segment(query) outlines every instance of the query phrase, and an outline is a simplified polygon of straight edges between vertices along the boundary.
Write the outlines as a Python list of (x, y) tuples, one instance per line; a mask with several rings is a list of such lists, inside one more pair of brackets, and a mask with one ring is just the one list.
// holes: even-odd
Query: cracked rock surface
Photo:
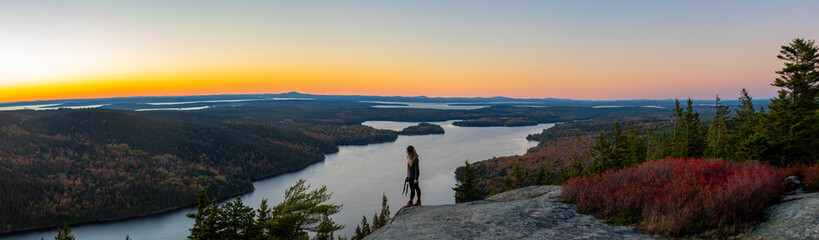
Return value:
[(411, 207), (401, 209), (388, 225), (369, 235), (366, 239), (651, 239), (651, 237), (641, 234), (630, 227), (608, 225), (590, 216), (576, 213), (574, 205), (559, 202), (562, 191), (561, 186), (532, 186), (505, 192), (481, 201), (449, 205)]

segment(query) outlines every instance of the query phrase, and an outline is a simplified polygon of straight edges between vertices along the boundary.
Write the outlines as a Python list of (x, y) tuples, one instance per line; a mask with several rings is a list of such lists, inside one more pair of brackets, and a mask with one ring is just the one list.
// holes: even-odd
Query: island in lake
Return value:
[(403, 130), (397, 133), (400, 135), (424, 135), (443, 134), (445, 133), (444, 129), (440, 125), (428, 123), (419, 123), (418, 125), (410, 126), (403, 129)]

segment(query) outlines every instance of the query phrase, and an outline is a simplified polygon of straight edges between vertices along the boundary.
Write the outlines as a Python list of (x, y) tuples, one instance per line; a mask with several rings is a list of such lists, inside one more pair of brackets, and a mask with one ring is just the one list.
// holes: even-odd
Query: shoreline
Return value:
[[(115, 222), (154, 216), (195, 206), (198, 205), (195, 203), (193, 204), (183, 205), (152, 212), (139, 214), (131, 216), (124, 217), (110, 218), (91, 220), (68, 224), (71, 227), (95, 224), (99, 224)], [(13, 235), (27, 233), (42, 231), (53, 229), (62, 226), (62, 224), (57, 225), (53, 225), (20, 229), (4, 232), (0, 232), (0, 237), (10, 236)], [(254, 189), (244, 191), (238, 194), (229, 196), (223, 197), (217, 200), (219, 202), (238, 196), (253, 192), (255, 191), (255, 187)]]
[[(187, 208), (196, 206), (198, 203), (192, 203), (190, 204), (182, 205), (152, 212), (123, 217), (109, 218), (90, 220), (67, 224), (71, 227), (82, 226), (86, 225), (110, 223), (120, 221), (124, 221), (159, 215)], [(336, 149), (326, 152), (324, 152), (321, 158), (308, 163), (303, 166), (289, 170), (280, 172), (256, 179), (250, 179), (253, 183), (286, 174), (300, 171), (316, 163), (323, 162), (328, 154), (338, 153), (339, 149), (335, 148)], [(17, 229), (0, 233), (0, 237), (4, 237), (35, 232), (52, 230), (58, 227), (62, 226), (62, 224), (55, 224), (46, 226)], [(397, 137), (388, 141), (379, 140), (367, 143), (363, 143), (337, 144), (338, 147), (345, 146), (363, 146), (373, 144), (377, 144), (396, 141)], [(232, 198), (254, 192), (255, 188), (222, 197), (216, 200), (220, 203)], [(524, 127), (522, 126), (490, 126), (493, 127)], [(457, 126), (460, 127), (471, 127), (480, 128), (484, 126)], [(402, 135), (398, 134), (398, 136), (411, 136), (409, 135)], [(437, 135), (435, 134), (424, 134), (427, 135)]]
[[(154, 216), (196, 206), (198, 203), (190, 203), (192, 204), (183, 205), (174, 207), (152, 212), (123, 217), (98, 219), (94, 220), (90, 220), (67, 224), (71, 227), (95, 224), (99, 224), (130, 220), (135, 219)], [(335, 148), (333, 151), (325, 152), (320, 159), (308, 163), (303, 166), (256, 179), (251, 179), (252, 183), (276, 177), (282, 175), (295, 172), (300, 171), (316, 163), (323, 162), (328, 154), (338, 153), (338, 148)], [(10, 231), (0, 232), (0, 237), (4, 237), (21, 234), (50, 230), (62, 226), (62, 224), (55, 225), (52, 225), (19, 229), (12, 230)], [(219, 204), (229, 199), (250, 193), (255, 192), (255, 186), (252, 189), (233, 194), (216, 199)], [(397, 140), (397, 138), (390, 141), (378, 141), (362, 144), (339, 144), (336, 146), (361, 146), (389, 142), (393, 142)]]

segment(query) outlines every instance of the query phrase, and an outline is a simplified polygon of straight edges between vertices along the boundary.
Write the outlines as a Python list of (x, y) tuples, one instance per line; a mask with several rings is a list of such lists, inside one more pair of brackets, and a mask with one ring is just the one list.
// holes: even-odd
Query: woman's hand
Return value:
[(418, 182), (417, 178), (416, 180), (415, 178), (414, 183), (417, 184)]

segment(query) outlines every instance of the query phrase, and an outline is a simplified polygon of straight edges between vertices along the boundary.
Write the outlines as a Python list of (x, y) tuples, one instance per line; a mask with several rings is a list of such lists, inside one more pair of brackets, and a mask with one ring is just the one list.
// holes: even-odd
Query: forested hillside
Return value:
[[(96, 109), (0, 112), (0, 187), (4, 193), (0, 198), (0, 204), (10, 207), (0, 209), (0, 232), (136, 216), (195, 204), (197, 190), (204, 189), (214, 198), (223, 198), (254, 190), (251, 181), (300, 169), (323, 159), (324, 154), (337, 151), (337, 145), (352, 145), (394, 141), (398, 135), (396, 131), (375, 129), (359, 123), (372, 120), (421, 121), (466, 120), (464, 126), (487, 126), (510, 125), (508, 119), (520, 119), (528, 124), (569, 121), (601, 117), (664, 114), (668, 110), (639, 107), (616, 109), (596, 109), (585, 107), (547, 107), (543, 108), (498, 106), (473, 110), (401, 109), (375, 108), (356, 102), (303, 101), (278, 103), (274, 106), (253, 106), (185, 112), (171, 111), (141, 112)], [(475, 119), (484, 124), (468, 124)]]
[(253, 190), (251, 181), (302, 168), (323, 158), (325, 153), (337, 151), (336, 143), (319, 139), (294, 130), (281, 129), (249, 124), (205, 124), (172, 122), (141, 117), (125, 112), (105, 110), (81, 110), (34, 118), (0, 113), (0, 184), (4, 193), (0, 198), (3, 205), (0, 221), (5, 231), (17, 229), (53, 225), (65, 222), (76, 222), (125, 217), (159, 211), (195, 203), (197, 190), (204, 187), (213, 197), (221, 198)]

